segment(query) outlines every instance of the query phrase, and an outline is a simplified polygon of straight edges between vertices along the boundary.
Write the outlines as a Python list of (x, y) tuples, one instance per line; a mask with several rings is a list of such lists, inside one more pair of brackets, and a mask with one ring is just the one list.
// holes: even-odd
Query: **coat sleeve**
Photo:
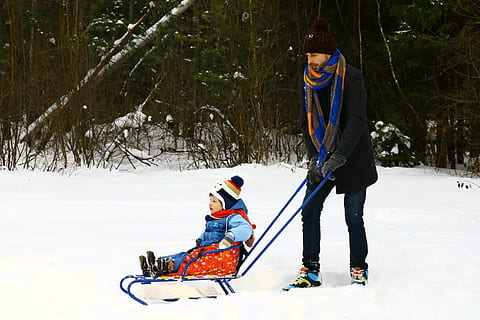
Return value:
[(253, 230), (251, 225), (239, 214), (236, 214), (231, 216), (228, 220), (228, 228), (227, 232), (232, 232), (234, 235), (234, 241), (247, 241), (250, 237), (252, 233)]
[(205, 235), (204, 237), (205, 233), (206, 232), (202, 232), (198, 238), (196, 238), (202, 242), (205, 240)]
[(352, 67), (348, 66), (351, 69), (347, 71), (347, 75), (345, 87), (342, 115), (342, 135), (337, 150), (348, 156), (350, 156), (354, 150), (360, 136), (367, 127), (366, 111), (367, 99), (366, 92), (362, 75), (359, 71)]

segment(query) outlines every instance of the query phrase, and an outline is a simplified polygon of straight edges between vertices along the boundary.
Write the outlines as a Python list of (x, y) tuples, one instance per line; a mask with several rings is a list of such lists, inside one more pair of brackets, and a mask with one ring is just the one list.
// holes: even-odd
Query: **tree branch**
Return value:
[(377, 20), (380, 31), (387, 51), (389, 62), (390, 69), (393, 79), (398, 90), (404, 102), (412, 112), (415, 116), (416, 119), (421, 128), (425, 128), (425, 124), (421, 121), (414, 107), (409, 102), (407, 97), (403, 91), (397, 78), (393, 63), (392, 54), (386, 37), (383, 28), (381, 21), (380, 4), (379, 0), (376, 0), (377, 6)]
[(145, 21), (149, 14), (154, 10), (155, 6), (153, 1), (149, 2), (147, 11), (134, 25), (129, 25), (126, 33), (119, 39), (114, 42), (114, 45), (108, 53), (102, 57), (96, 67), (89, 70), (83, 79), (79, 82), (77, 86), (68, 93), (64, 95), (56, 102), (49, 107), (44, 113), (28, 126), (27, 131), (20, 136), (20, 141), (24, 142), (28, 138), (34, 133), (43, 127), (45, 120), (51, 117), (54, 113), (68, 105), (74, 96), (80, 92), (85, 88), (87, 84), (94, 80), (99, 78), (115, 64), (121, 60), (125, 55), (142, 46), (152, 39), (158, 31), (160, 26), (168, 22), (172, 16), (176, 16), (181, 14), (189, 7), (193, 4), (194, 0), (183, 0), (178, 6), (174, 8), (167, 14), (163, 16), (160, 20), (147, 30), (146, 37), (134, 39), (130, 46), (126, 46), (141, 23)]

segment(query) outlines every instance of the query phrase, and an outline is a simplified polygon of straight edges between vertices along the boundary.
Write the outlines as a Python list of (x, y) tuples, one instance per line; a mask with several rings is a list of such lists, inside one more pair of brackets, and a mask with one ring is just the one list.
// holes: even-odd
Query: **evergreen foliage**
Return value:
[(381, 165), (386, 167), (399, 166), (403, 166), (412, 167), (419, 164), (419, 162), (415, 155), (411, 150), (411, 145), (410, 138), (402, 133), (394, 124), (385, 124), (381, 121), (377, 121), (374, 126), (375, 130), (371, 134), (374, 147), (375, 158)]
[[(303, 38), (313, 20), (319, 15), (328, 17), (340, 49), (349, 63), (363, 70), (368, 93), (368, 118), (375, 123), (383, 121), (409, 137), (410, 147), (403, 149), (400, 136), (377, 143), (379, 155), (393, 148), (386, 141), (398, 140), (400, 152), (397, 159), (392, 154), (380, 161), (386, 165), (413, 165), (420, 162), (438, 167), (465, 167), (473, 173), (479, 173), (480, 145), (480, 6), (478, 0), (340, 1), (318, 1), (198, 0), (184, 13), (163, 24), (153, 40), (131, 52), (113, 65), (109, 72), (73, 97), (68, 107), (46, 121), (43, 127), (25, 143), (20, 138), (28, 126), (50, 106), (74, 88), (128, 29), (145, 14), (149, 3), (155, 3), (155, 9), (136, 30), (131, 41), (144, 38), (146, 30), (182, 1), (176, 0), (24, 1), (6, 0), (0, 5), (0, 164), (10, 169), (39, 167), (34, 159), (53, 153), (45, 169), (53, 170), (72, 164), (94, 166), (111, 162), (114, 153), (131, 158), (134, 149), (148, 155), (137, 159), (152, 159), (165, 152), (188, 153), (196, 166), (230, 166), (245, 162), (267, 163), (271, 161), (301, 162), (303, 154), (297, 119), (300, 106), (298, 82), (305, 63), (302, 46)], [(125, 128), (113, 125), (116, 119), (139, 112), (147, 116), (141, 126)]]

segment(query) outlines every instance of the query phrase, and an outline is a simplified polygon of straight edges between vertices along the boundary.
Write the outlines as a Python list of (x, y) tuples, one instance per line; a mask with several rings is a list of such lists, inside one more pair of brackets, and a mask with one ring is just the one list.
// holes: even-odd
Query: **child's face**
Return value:
[(210, 195), (209, 198), (210, 199), (209, 204), (209, 208), (211, 213), (214, 213), (223, 209), (222, 204), (219, 199), (212, 195)]

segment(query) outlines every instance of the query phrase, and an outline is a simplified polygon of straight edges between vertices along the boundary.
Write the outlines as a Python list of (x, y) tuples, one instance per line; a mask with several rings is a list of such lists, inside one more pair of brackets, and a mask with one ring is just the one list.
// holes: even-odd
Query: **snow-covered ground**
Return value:
[[(137, 257), (148, 249), (160, 254), (174, 253), (191, 247), (203, 227), (203, 219), (208, 210), (208, 191), (214, 183), (237, 174), (246, 180), (241, 194), (249, 209), (250, 217), (257, 226), (257, 238), (304, 178), (306, 170), (284, 165), (263, 166), (250, 164), (228, 169), (185, 171), (158, 169), (117, 172), (97, 170), (78, 170), (68, 176), (55, 173), (0, 171), (0, 255), (0, 319), (230, 319), (474, 319), (478, 317), (477, 303), (480, 298), (480, 278), (476, 273), (480, 265), (480, 189), (474, 184), (471, 189), (457, 188), (457, 180), (480, 184), (480, 179), (463, 179), (426, 168), (379, 168), (380, 181), (368, 189), (365, 217), (369, 245), (370, 283), (365, 287), (349, 286), (347, 230), (344, 223), (342, 197), (334, 194), (328, 199), (322, 218), (322, 249), (321, 258), (324, 286), (282, 293), (280, 288), (295, 278), (301, 261), (301, 228), (299, 215), (244, 278), (231, 282), (238, 293), (213, 299), (190, 300), (184, 299), (174, 303), (142, 306), (120, 291), (118, 282), (124, 275), (139, 272)], [(303, 192), (285, 213), (288, 218), (300, 205)], [(145, 288), (138, 293), (153, 294)]]

